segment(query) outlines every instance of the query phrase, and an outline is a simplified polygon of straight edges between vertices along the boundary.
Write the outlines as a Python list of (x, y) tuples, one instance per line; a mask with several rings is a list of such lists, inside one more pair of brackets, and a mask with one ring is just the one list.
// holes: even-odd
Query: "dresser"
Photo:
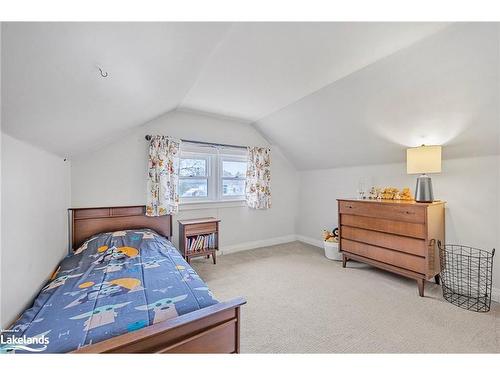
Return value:
[(377, 200), (338, 199), (338, 207), (340, 240), (339, 248), (342, 253), (344, 269), (350, 259), (366, 263), (385, 270), (416, 280), (420, 297), (424, 295), (425, 280), (433, 278), (438, 284), (440, 268), (437, 241), (445, 242), (445, 215), (444, 210), (445, 202), (437, 201), (430, 203), (418, 203), (411, 201)]

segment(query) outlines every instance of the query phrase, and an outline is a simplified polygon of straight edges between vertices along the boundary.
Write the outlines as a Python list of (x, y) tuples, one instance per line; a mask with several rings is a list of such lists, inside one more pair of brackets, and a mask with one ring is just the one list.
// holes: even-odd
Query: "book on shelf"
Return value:
[(214, 248), (215, 246), (215, 233), (210, 234), (206, 235), (201, 235), (190, 237), (187, 238), (187, 243), (186, 247), (188, 251), (193, 252), (199, 252), (204, 250), (208, 248)]

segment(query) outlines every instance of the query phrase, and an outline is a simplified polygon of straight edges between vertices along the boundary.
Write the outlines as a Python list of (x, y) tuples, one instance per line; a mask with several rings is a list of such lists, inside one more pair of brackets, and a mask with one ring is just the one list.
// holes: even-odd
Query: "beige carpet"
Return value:
[(325, 258), (321, 249), (297, 242), (219, 256), (217, 266), (204, 259), (194, 259), (192, 265), (207, 283), (219, 300), (226, 300), (236, 296), (244, 296), (248, 303), (242, 308), (241, 349), (242, 353), (330, 353), (463, 352), (500, 352), (500, 305), (493, 304), (490, 313), (476, 313), (460, 309), (443, 300), (440, 287), (432, 283), (426, 283), (426, 298), (418, 298), (416, 282), (358, 263), (350, 262), (347, 269), (342, 269), (340, 262), (331, 261)]

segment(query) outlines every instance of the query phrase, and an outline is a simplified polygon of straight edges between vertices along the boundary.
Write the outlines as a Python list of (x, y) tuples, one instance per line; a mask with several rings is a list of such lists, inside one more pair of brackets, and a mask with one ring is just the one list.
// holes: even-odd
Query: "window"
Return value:
[(184, 198), (188, 197), (192, 198), (196, 197), (201, 198), (208, 198), (208, 167), (209, 165), (208, 158), (202, 157), (196, 157), (194, 156), (190, 158), (180, 158), (179, 175), (179, 197)]
[(247, 166), (246, 160), (243, 160), (236, 158), (221, 157), (222, 172), (221, 173), (221, 196), (226, 199), (230, 198), (234, 199), (239, 198), (243, 199), (245, 192), (246, 170)]
[(245, 192), (245, 185), (247, 164), (246, 159), (246, 152), (242, 150), (224, 150), (224, 153), (218, 153), (214, 148), (198, 147), (192, 146), (181, 152), (179, 171), (179, 195), (182, 203), (208, 202), (227, 201), (244, 200)]

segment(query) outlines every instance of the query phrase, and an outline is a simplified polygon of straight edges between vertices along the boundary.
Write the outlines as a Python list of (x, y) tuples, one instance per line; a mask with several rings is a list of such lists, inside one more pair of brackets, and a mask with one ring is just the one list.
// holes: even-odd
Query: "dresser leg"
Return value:
[(419, 295), (420, 297), (424, 297), (424, 290), (425, 280), (423, 279), (418, 279), (417, 282), (418, 289)]
[(213, 262), (214, 266), (216, 263), (216, 254), (215, 250), (212, 254)]
[(346, 268), (346, 264), (348, 259), (343, 253), (342, 256), (342, 267), (345, 268)]
[(440, 275), (438, 274), (439, 275), (435, 275), (434, 280), (435, 278), (435, 283), (438, 285), (440, 285)]

